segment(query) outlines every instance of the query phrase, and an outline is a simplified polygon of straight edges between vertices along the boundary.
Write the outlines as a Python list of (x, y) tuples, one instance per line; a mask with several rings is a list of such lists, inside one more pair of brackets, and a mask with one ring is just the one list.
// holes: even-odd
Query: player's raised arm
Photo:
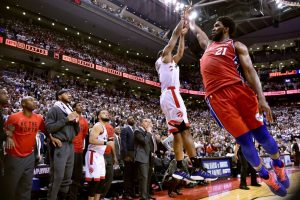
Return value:
[(188, 27), (186, 27), (182, 29), (180, 36), (179, 44), (178, 47), (177, 52), (173, 57), (174, 62), (177, 64), (183, 56), (184, 55), (185, 43), (185, 36), (188, 31)]
[(195, 19), (191, 20), (190, 21), (190, 28), (193, 33), (196, 37), (201, 47), (201, 48), (205, 50), (210, 43), (210, 41), (207, 35), (200, 27), (196, 25), (195, 20)]
[(181, 33), (183, 26), (183, 24), (182, 19), (177, 25), (173, 32), (171, 37), (168, 43), (163, 50), (162, 55), (162, 61), (165, 63), (171, 62), (172, 56), (171, 54), (173, 50), (176, 45), (178, 39)]

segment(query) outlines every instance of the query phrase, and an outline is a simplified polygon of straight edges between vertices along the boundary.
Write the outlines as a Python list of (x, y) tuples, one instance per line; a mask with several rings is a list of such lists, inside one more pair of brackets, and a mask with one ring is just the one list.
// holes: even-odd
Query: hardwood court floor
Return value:
[[(265, 183), (261, 183), (262, 187), (255, 187), (249, 186), (251, 190), (243, 190), (239, 189), (239, 178), (232, 178), (224, 180), (220, 180), (211, 183), (206, 186), (198, 186), (194, 188), (190, 189), (182, 189), (183, 195), (181, 196), (176, 196), (176, 199), (181, 200), (196, 200), (200, 199), (207, 200), (253, 200), (251, 199), (260, 200), (288, 200), (294, 194), (297, 189), (300, 190), (300, 167), (291, 167), (287, 168), (287, 172), (290, 179), (290, 187), (288, 190), (288, 195), (283, 198), (276, 196), (270, 191), (268, 187)], [(156, 193), (155, 197), (159, 200), (163, 200), (172, 199), (168, 196), (166, 191), (163, 191)], [(250, 180), (248, 177), (247, 181), (250, 186)], [(300, 200), (300, 195), (298, 199)]]

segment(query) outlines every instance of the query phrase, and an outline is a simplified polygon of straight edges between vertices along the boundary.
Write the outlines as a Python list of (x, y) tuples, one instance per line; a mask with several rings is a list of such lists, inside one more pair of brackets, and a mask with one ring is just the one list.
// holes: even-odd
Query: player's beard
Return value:
[(212, 40), (217, 42), (220, 41), (223, 35), (224, 34), (220, 31), (221, 32), (217, 32), (215, 35), (211, 36), (211, 38)]

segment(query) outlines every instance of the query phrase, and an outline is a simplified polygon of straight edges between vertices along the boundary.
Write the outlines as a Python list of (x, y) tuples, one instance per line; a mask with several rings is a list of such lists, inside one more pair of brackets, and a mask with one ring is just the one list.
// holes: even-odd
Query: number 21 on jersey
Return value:
[(225, 55), (227, 50), (227, 47), (219, 47), (221, 48), (217, 48), (217, 50), (215, 54), (216, 55)]

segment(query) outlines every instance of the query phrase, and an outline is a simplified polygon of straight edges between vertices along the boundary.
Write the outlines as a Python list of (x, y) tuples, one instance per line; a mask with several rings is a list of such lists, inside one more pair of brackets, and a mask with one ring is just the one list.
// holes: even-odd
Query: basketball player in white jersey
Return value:
[(89, 141), (88, 150), (85, 157), (85, 170), (86, 180), (89, 184), (89, 189), (88, 200), (100, 200), (100, 191), (99, 184), (101, 180), (105, 179), (105, 166), (104, 153), (107, 145), (114, 145), (107, 142), (108, 138), (107, 131), (105, 126), (109, 121), (109, 114), (107, 110), (102, 110), (98, 115), (99, 122), (94, 125), (92, 129), (89, 137)]
[[(160, 99), (161, 109), (165, 115), (168, 126), (169, 133), (174, 135), (173, 147), (177, 164), (177, 169), (173, 176), (175, 178), (189, 181), (192, 180), (217, 180), (216, 176), (210, 174), (203, 170), (201, 159), (197, 157), (196, 151), (189, 126), (190, 126), (187, 116), (186, 108), (183, 100), (180, 94), (179, 67), (177, 64), (183, 56), (185, 45), (185, 36), (188, 31), (188, 25), (185, 25), (185, 19), (182, 19), (176, 27), (173, 32), (170, 40), (166, 47), (158, 54), (159, 58), (155, 63), (161, 85), (161, 89), (162, 93)], [(193, 172), (190, 176), (184, 169), (183, 163), (182, 163), (184, 156), (183, 148), (185, 149), (193, 165)], [(177, 42), (179, 37), (179, 43), (177, 52), (173, 57), (172, 52)]]

